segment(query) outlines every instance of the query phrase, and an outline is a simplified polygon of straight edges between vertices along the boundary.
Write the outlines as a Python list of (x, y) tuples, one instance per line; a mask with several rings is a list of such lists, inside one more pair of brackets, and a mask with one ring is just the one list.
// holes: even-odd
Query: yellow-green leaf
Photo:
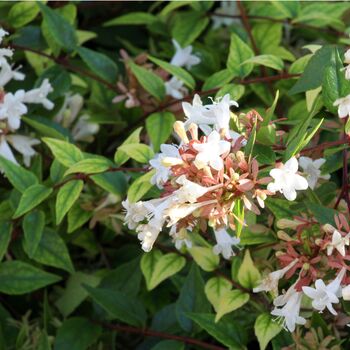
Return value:
[(249, 250), (247, 249), (245, 253), (243, 261), (238, 271), (238, 275), (237, 275), (239, 283), (244, 287), (246, 288), (250, 288), (251, 289), (255, 287), (261, 278), (260, 272), (259, 271), (255, 266), (250, 254)]

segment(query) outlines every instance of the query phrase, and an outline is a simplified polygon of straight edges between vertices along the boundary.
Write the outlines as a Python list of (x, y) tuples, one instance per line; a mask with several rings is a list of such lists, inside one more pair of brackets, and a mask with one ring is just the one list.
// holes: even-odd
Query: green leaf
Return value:
[(5, 174), (10, 183), (20, 192), (23, 193), (27, 188), (39, 183), (36, 176), (31, 172), (18, 165), (14, 164), (13, 162), (8, 160), (0, 155), (0, 168)]
[(38, 184), (36, 184), (29, 187), (24, 191), (22, 195), (18, 206), (13, 217), (17, 218), (21, 216), (37, 206), (45, 200), (52, 192), (52, 188), (48, 188), (45, 186)]
[(68, 218), (68, 228), (67, 233), (71, 233), (82, 226), (92, 217), (93, 213), (92, 211), (87, 211), (82, 209), (79, 204), (76, 204), (69, 210), (67, 218)]
[(242, 350), (246, 348), (240, 343), (240, 335), (234, 323), (222, 320), (215, 324), (215, 315), (211, 314), (203, 313), (187, 313), (187, 316), (195, 322), (209, 334), (212, 336), (222, 344), (226, 346), (231, 350)]
[(60, 188), (57, 195), (56, 206), (56, 224), (59, 225), (68, 211), (70, 210), (73, 205), (79, 197), (85, 183), (81, 180), (75, 180), (68, 182)]
[(76, 317), (65, 320), (62, 325), (58, 330), (57, 335), (55, 341), (54, 350), (86, 350), (95, 343), (102, 333), (102, 327), (84, 318), (80, 317)]
[(51, 37), (58, 46), (64, 49), (69, 52), (71, 52), (76, 48), (77, 42), (74, 29), (67, 19), (53, 10), (49, 7), (40, 2), (37, 2), (38, 6), (39, 6), (43, 16), (45, 22), (51, 34)]
[(31, 116), (30, 118), (24, 117), (22, 117), (22, 120), (37, 131), (44, 136), (45, 136), (57, 139), (64, 141), (68, 138), (70, 137), (68, 131), (59, 124), (52, 121), (46, 118), (37, 116)]
[(127, 182), (125, 174), (122, 172), (108, 172), (104, 173), (91, 176), (90, 177), (95, 183), (106, 191), (121, 197), (125, 195), (127, 188)]
[(11, 240), (12, 234), (12, 224), (9, 222), (5, 222), (1, 221), (0, 224), (0, 261), (2, 260), (7, 251), (9, 244)]
[(247, 144), (246, 144), (244, 152), (246, 156), (251, 157), (255, 143), (256, 139), (256, 131), (257, 119), (255, 119), (253, 129), (252, 129), (250, 134), (248, 140)]
[(137, 65), (131, 61), (128, 61), (128, 65), (138, 81), (142, 87), (158, 100), (160, 101), (164, 99), (165, 95), (165, 88), (164, 81), (157, 75), (151, 71), (143, 67)]
[(99, 287), (104, 288), (116, 290), (125, 294), (136, 297), (140, 290), (141, 283), (142, 279), (142, 274), (140, 266), (140, 260), (141, 259), (137, 258), (130, 261), (118, 266), (118, 267), (108, 272), (101, 281)]
[(207, 26), (209, 22), (209, 18), (198, 12), (183, 12), (177, 15), (171, 33), (172, 37), (183, 47), (190, 45), (202, 32)]
[(158, 112), (150, 115), (146, 120), (146, 126), (147, 132), (149, 136), (154, 149), (156, 152), (160, 150), (160, 145), (166, 141), (171, 135), (173, 129), (173, 125), (176, 120), (175, 116), (169, 112)]
[(182, 329), (188, 332), (193, 331), (194, 326), (192, 321), (187, 315), (187, 313), (192, 312), (210, 312), (210, 305), (208, 302), (204, 292), (204, 282), (201, 275), (200, 271), (197, 265), (193, 263), (184, 283), (181, 289), (179, 297), (176, 303), (176, 313), (177, 319)]
[(144, 254), (141, 260), (141, 269), (146, 281), (147, 289), (149, 291), (153, 289), (166, 279), (172, 276), (181, 270), (185, 266), (186, 262), (185, 258), (174, 253), (170, 253), (162, 255), (159, 251), (155, 250), (148, 253)]
[(262, 54), (273, 54), (279, 46), (281, 42), (282, 38), (282, 25), (281, 23), (261, 22), (260, 21), (254, 25), (252, 30), (252, 34), (255, 40), (258, 50)]
[(321, 205), (314, 203), (307, 203), (307, 207), (312, 213), (321, 225), (328, 224), (335, 225), (334, 217), (339, 213), (335, 210), (331, 208), (325, 207)]
[(92, 71), (97, 75), (109, 82), (114, 84), (117, 79), (118, 68), (115, 62), (106, 55), (92, 50), (84, 47), (79, 47), (77, 50), (78, 54), (89, 68)]
[[(139, 128), (138, 128), (129, 135), (123, 143), (122, 145), (128, 144), (139, 143), (140, 141), (140, 133), (142, 129), (142, 127), (141, 127)], [(130, 157), (124, 152), (118, 148), (115, 154), (114, 159), (115, 163), (119, 166), (125, 163)]]
[(151, 179), (155, 173), (155, 169), (153, 169), (135, 180), (130, 186), (128, 191), (127, 196), (130, 202), (136, 202), (144, 196), (153, 186), (153, 185), (150, 181), (152, 180)]
[(109, 27), (107, 26), (126, 25), (148, 25), (153, 23), (153, 22), (157, 21), (157, 17), (151, 14), (143, 12), (132, 12), (121, 16), (108, 21), (103, 24), (103, 26)]
[(46, 286), (50, 284), (58, 282), (61, 278), (59, 276), (46, 272), (21, 261), (7, 261), (0, 264), (0, 277), (1, 281), (0, 288), (0, 292), (7, 294), (14, 295), (26, 294)]
[(334, 48), (331, 59), (328, 66), (325, 68), (322, 87), (322, 95), (324, 104), (330, 112), (337, 113), (337, 107), (333, 106), (333, 103), (338, 99), (342, 97), (347, 96), (350, 92), (350, 83), (347, 79), (346, 81), (343, 67), (343, 63), (340, 57), (338, 50)]
[(256, 137), (256, 141), (264, 145), (272, 146), (273, 145), (276, 143), (276, 130), (275, 126), (271, 125), (263, 125), (265, 126), (261, 126), (258, 131)]
[(229, 83), (235, 76), (235, 74), (228, 69), (224, 69), (224, 70), (219, 71), (210, 76), (206, 79), (202, 88), (203, 91), (205, 91), (217, 88), (221, 88), (225, 85)]
[(246, 249), (243, 261), (239, 269), (238, 274), (238, 280), (239, 282), (243, 287), (251, 289), (255, 287), (260, 280), (261, 276), (259, 271), (255, 266), (248, 249)]
[(250, 297), (248, 293), (244, 293), (238, 290), (229, 290), (224, 293), (221, 297), (219, 303), (217, 307), (217, 314), (215, 318), (215, 322), (218, 322), (224, 315), (233, 311), (241, 307), (248, 302)]
[(234, 84), (225, 84), (217, 93), (215, 98), (222, 97), (227, 94), (229, 94), (231, 99), (237, 101), (244, 95), (245, 91), (245, 87), (244, 85)]
[(194, 89), (195, 87), (195, 81), (191, 75), (191, 74), (187, 72), (187, 71), (180, 67), (178, 67), (167, 62), (151, 56), (148, 56), (149, 59), (156, 64), (171, 74), (184, 82), (190, 89)]
[(246, 61), (254, 56), (254, 54), (252, 50), (239, 36), (235, 34), (231, 34), (231, 40), (228, 59), (227, 60), (227, 68), (231, 71), (234, 76), (238, 76), (242, 78), (250, 74), (254, 67), (254, 64), (250, 63), (242, 65), (242, 63)]
[(165, 341), (160, 341), (156, 346), (152, 347), (152, 349), (150, 350), (185, 350), (185, 344), (179, 341), (171, 340), (163, 340)]
[(82, 285), (87, 285), (92, 287), (96, 287), (99, 283), (101, 278), (95, 275), (88, 274), (81, 272), (76, 272), (69, 276), (67, 281), (66, 286), (63, 292), (54, 304), (65, 318), (75, 311), (82, 302), (88, 297), (88, 293)]
[(104, 309), (114, 319), (116, 319), (134, 326), (144, 327), (146, 320), (147, 316), (146, 311), (142, 303), (137, 299), (117, 291), (103, 288), (94, 288), (86, 286), (83, 288), (85, 288), (94, 301)]
[(272, 319), (271, 315), (267, 313), (263, 313), (257, 317), (254, 327), (255, 334), (258, 339), (260, 347), (261, 350), (265, 350), (268, 344), (275, 336), (281, 332), (282, 328), (279, 324)]
[(47, 145), (50, 149), (57, 160), (62, 164), (67, 167), (73, 166), (78, 162), (84, 159), (83, 153), (74, 145), (70, 143), (63, 141), (51, 138), (43, 138), (43, 140)]
[(149, 160), (153, 158), (154, 154), (151, 148), (148, 146), (144, 144), (137, 143), (135, 144), (126, 144), (119, 147), (119, 149), (123, 151), (131, 158), (141, 163), (148, 163)]
[(195, 261), (204, 271), (208, 271), (209, 272), (215, 270), (219, 265), (220, 260), (218, 255), (215, 255), (212, 250), (212, 248), (202, 247), (192, 247), (189, 251)]
[(15, 28), (19, 28), (24, 26), (29, 23), (33, 20), (35, 19), (39, 12), (39, 8), (36, 2), (32, 2), (22, 1), (14, 4), (11, 8), (8, 14), (8, 20), (13, 27)]
[(266, 55), (261, 55), (255, 56), (246, 60), (241, 64), (243, 65), (250, 64), (254, 64), (261, 65), (274, 69), (278, 70), (282, 70), (284, 65), (283, 60), (279, 57), (272, 55), (264, 54)]
[[(39, 244), (34, 254), (33, 253), (32, 259), (36, 261), (45, 265), (56, 267), (64, 270), (70, 273), (74, 273), (74, 267), (70, 258), (68, 250), (66, 245), (62, 238), (54, 231), (48, 228), (45, 228), (43, 233)], [(26, 245), (24, 245), (24, 249), (26, 250)]]
[(25, 215), (22, 225), (24, 234), (24, 244), (29, 257), (32, 258), (41, 240), (45, 224), (45, 212), (36, 210)]
[(222, 277), (212, 277), (212, 278), (208, 280), (205, 286), (205, 293), (208, 299), (214, 308), (216, 312), (220, 303), (220, 301), (223, 296), (226, 292), (231, 290), (232, 286), (231, 282), (226, 279)]
[(299, 93), (314, 89), (318, 87), (322, 84), (325, 69), (328, 65), (331, 59), (333, 51), (333, 46), (324, 46), (316, 52), (311, 58), (308, 63), (302, 75), (296, 83), (289, 92), (290, 95)]
[(108, 159), (96, 158), (93, 158), (89, 159), (84, 159), (73, 165), (65, 172), (64, 176), (75, 173), (80, 173), (91, 174), (104, 172), (110, 168), (111, 164), (109, 160)]
[(271, 120), (272, 117), (275, 111), (279, 97), (279, 90), (277, 90), (275, 96), (275, 98), (272, 105), (267, 110), (265, 114), (264, 119), (262, 125), (267, 126)]

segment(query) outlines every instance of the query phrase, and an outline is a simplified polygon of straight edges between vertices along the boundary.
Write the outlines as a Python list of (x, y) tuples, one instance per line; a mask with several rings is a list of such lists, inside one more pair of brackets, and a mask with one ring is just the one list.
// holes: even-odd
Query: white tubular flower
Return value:
[(292, 262), (282, 269), (269, 273), (262, 281), (259, 286), (255, 287), (253, 290), (254, 293), (262, 292), (263, 291), (267, 292), (271, 291), (275, 293), (276, 295), (278, 292), (278, 283), (281, 278), (296, 264), (298, 260), (296, 259), (292, 261)]
[(31, 159), (36, 153), (36, 152), (33, 148), (33, 146), (40, 144), (40, 140), (26, 136), (20, 135), (7, 135), (6, 138), (7, 140), (12, 146), (15, 150), (22, 154), (24, 163), (28, 168), (30, 165)]
[(203, 104), (199, 95), (196, 93), (193, 99), (192, 104), (187, 102), (183, 102), (182, 105), (183, 110), (186, 117), (185, 125), (186, 129), (192, 124), (197, 124), (198, 126), (206, 135), (210, 133), (212, 129), (208, 126), (214, 124), (215, 120), (212, 113), (208, 113), (208, 109)]
[(229, 259), (236, 254), (233, 252), (232, 246), (239, 244), (240, 240), (239, 238), (231, 236), (227, 231), (225, 228), (220, 228), (216, 230), (214, 230), (214, 232), (217, 243), (213, 248), (213, 253), (216, 255), (222, 254), (222, 255), (225, 259)]
[(239, 15), (239, 10), (238, 10), (236, 1), (221, 1), (220, 3), (220, 7), (218, 8), (214, 11), (214, 15), (212, 17), (213, 23), (213, 27), (214, 29), (218, 28), (222, 26), (229, 26), (240, 21), (237, 17), (237, 19), (223, 16), (215, 16), (215, 14), (228, 15), (232, 16), (237, 15)]
[(176, 66), (182, 67), (186, 67), (187, 69), (191, 69), (191, 67), (200, 63), (201, 61), (199, 57), (195, 55), (192, 54), (192, 46), (188, 46), (182, 49), (178, 42), (174, 39), (172, 41), (175, 48), (175, 53), (170, 62), (172, 64)]
[(328, 256), (332, 254), (334, 249), (335, 249), (343, 256), (347, 255), (346, 254), (345, 250), (345, 246), (349, 246), (349, 239), (350, 233), (343, 237), (339, 231), (335, 230), (334, 231), (332, 237), (332, 241), (327, 246), (327, 254)]
[(289, 289), (285, 295), (282, 295), (276, 298), (274, 301), (275, 308), (271, 312), (271, 314), (277, 317), (282, 320), (283, 327), (291, 332), (295, 332), (296, 324), (305, 325), (306, 321), (305, 319), (299, 315), (302, 296), (303, 294), (295, 290), (293, 284)]
[(350, 112), (350, 95), (345, 96), (347, 97), (337, 99), (333, 104), (333, 106), (338, 106), (338, 114), (339, 118), (344, 118), (348, 116)]
[(176, 201), (165, 210), (164, 211), (164, 216), (168, 218), (169, 220), (167, 227), (171, 227), (171, 226), (176, 224), (181, 219), (186, 217), (191, 214), (196, 210), (204, 206), (215, 203), (217, 201), (213, 200), (209, 200), (211, 201), (206, 201), (198, 203), (184, 204), (176, 204)]
[(304, 293), (310, 298), (313, 299), (312, 304), (313, 308), (321, 312), (326, 308), (334, 315), (337, 315), (337, 313), (334, 309), (332, 303), (340, 303), (338, 298), (341, 294), (341, 287), (340, 289), (341, 282), (346, 272), (345, 268), (342, 268), (337, 277), (331, 282), (327, 285), (320, 279), (316, 280), (315, 284), (315, 288), (305, 286), (302, 288)]
[(93, 140), (93, 135), (95, 135), (99, 130), (99, 124), (92, 122), (88, 121), (91, 119), (88, 115), (82, 115), (74, 126), (72, 130), (72, 135), (74, 140), (77, 141), (84, 141), (89, 142)]
[(139, 223), (144, 220), (146, 216), (149, 212), (149, 210), (145, 207), (144, 202), (140, 201), (135, 203), (130, 203), (128, 199), (126, 199), (121, 203), (126, 213), (124, 220), (125, 222), (128, 226), (128, 228), (132, 230), (136, 228)]
[(176, 225), (172, 226), (169, 233), (170, 235), (173, 239), (176, 249), (180, 250), (184, 245), (185, 247), (186, 245), (187, 249), (191, 249), (193, 245), (193, 244), (189, 237), (187, 233), (187, 230), (183, 228), (178, 231), (177, 230)]
[(45, 109), (51, 110), (54, 106), (53, 102), (52, 102), (47, 98), (48, 94), (52, 92), (54, 90), (53, 89), (48, 79), (44, 79), (40, 87), (39, 88), (33, 89), (25, 93), (23, 100), (23, 102), (28, 103), (38, 104), (42, 104)]
[(270, 172), (270, 175), (275, 181), (268, 184), (267, 189), (272, 192), (279, 192), (283, 194), (287, 200), (291, 201), (295, 200), (297, 195), (296, 190), (305, 190), (308, 188), (308, 184), (307, 180), (303, 177), (297, 174), (298, 168), (298, 162), (296, 158), (292, 157), (283, 165), (279, 168), (272, 169)]
[(20, 126), (21, 120), (21, 116), (27, 113), (27, 108), (25, 104), (23, 104), (23, 98), (25, 93), (24, 90), (19, 90), (14, 94), (10, 93), (6, 93), (4, 98), (3, 103), (0, 103), (0, 120), (7, 119), (8, 125), (11, 130), (17, 130)]
[(11, 65), (2, 57), (1, 56), (3, 54), (6, 52), (11, 52), (12, 54), (12, 51), (8, 49), (0, 49), (0, 66), (1, 67), (0, 74), (0, 87), (4, 87), (7, 83), (13, 79), (19, 81), (24, 80), (25, 76), (24, 74), (18, 71), (18, 69), (12, 69)]
[(163, 188), (164, 183), (166, 183), (171, 173), (170, 167), (164, 165), (163, 160), (167, 158), (173, 158), (181, 160), (181, 156), (180, 155), (177, 147), (173, 145), (163, 144), (160, 147), (161, 153), (155, 155), (155, 157), (151, 160), (149, 162), (152, 168), (156, 169), (156, 172), (151, 179), (151, 183), (155, 185), (159, 188)]
[(213, 113), (215, 119), (214, 120), (214, 126), (217, 131), (219, 131), (224, 130), (227, 137), (230, 137), (230, 127), (229, 125), (231, 117), (230, 107), (234, 105), (234, 106), (238, 107), (238, 103), (235, 101), (231, 100), (230, 94), (226, 94), (219, 102), (215, 102), (211, 105), (207, 106), (209, 109), (209, 111)]
[(175, 77), (172, 77), (169, 81), (165, 82), (166, 94), (167, 95), (171, 96), (176, 99), (182, 99), (188, 94), (188, 90), (184, 85), (183, 81)]
[(221, 184), (212, 186), (210, 187), (205, 187), (191, 181), (187, 180), (186, 175), (182, 175), (175, 181), (179, 184), (183, 186), (182, 187), (174, 192), (174, 194), (177, 198), (180, 203), (185, 203), (187, 202), (191, 203), (195, 203), (199, 197), (203, 196), (205, 194), (209, 191), (216, 189), (222, 186)]
[(61, 109), (55, 117), (54, 120), (58, 123), (59, 123), (64, 127), (69, 128), (73, 122), (74, 122), (83, 106), (84, 102), (84, 101), (83, 97), (79, 94), (76, 94), (72, 95), (66, 95), (64, 103)]
[(142, 249), (146, 252), (150, 252), (152, 250), (154, 243), (156, 240), (160, 232), (160, 229), (151, 225), (152, 224), (147, 224), (143, 225), (139, 225), (137, 228), (138, 234), (138, 238), (141, 242)]
[(6, 138), (3, 134), (1, 137), (0, 135), (0, 155), (7, 159), (8, 160), (16, 164), (18, 164), (9, 145), (6, 140)]
[(208, 165), (214, 169), (218, 171), (222, 169), (224, 165), (223, 160), (220, 156), (230, 151), (231, 145), (230, 143), (224, 140), (221, 140), (220, 135), (217, 131), (213, 130), (207, 138), (206, 143), (194, 144), (193, 146), (198, 152), (195, 159), (194, 163), (197, 168), (201, 169)]
[(320, 167), (327, 161), (323, 158), (312, 160), (311, 158), (307, 157), (300, 157), (299, 162), (299, 164), (303, 170), (303, 172), (307, 174), (306, 178), (310, 188), (313, 189), (315, 188), (317, 183), (318, 179), (323, 179), (327, 180), (330, 179), (330, 174), (322, 175), (321, 176), (321, 172)]

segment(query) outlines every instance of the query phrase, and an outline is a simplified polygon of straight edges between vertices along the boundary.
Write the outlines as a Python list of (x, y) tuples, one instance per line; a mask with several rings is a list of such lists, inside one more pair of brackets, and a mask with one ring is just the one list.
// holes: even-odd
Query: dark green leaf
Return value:
[(25, 215), (22, 225), (24, 234), (24, 244), (27, 252), (30, 258), (32, 258), (41, 240), (45, 224), (45, 214), (43, 211), (39, 211), (35, 210)]
[(59, 329), (55, 341), (54, 350), (86, 350), (93, 344), (97, 341), (102, 332), (102, 327), (84, 318), (79, 317), (76, 317), (65, 320), (62, 325)]
[(129, 296), (117, 291), (108, 289), (100, 288), (94, 288), (85, 286), (85, 288), (94, 301), (102, 307), (114, 319), (116, 319), (134, 326), (139, 326), (144, 327), (147, 315), (143, 305), (135, 297)]
[(0, 264), (0, 277), (1, 281), (0, 288), (0, 292), (7, 294), (16, 295), (24, 294), (41, 288), (53, 283), (58, 282), (61, 278), (53, 274), (46, 272), (21, 261), (8, 261)]

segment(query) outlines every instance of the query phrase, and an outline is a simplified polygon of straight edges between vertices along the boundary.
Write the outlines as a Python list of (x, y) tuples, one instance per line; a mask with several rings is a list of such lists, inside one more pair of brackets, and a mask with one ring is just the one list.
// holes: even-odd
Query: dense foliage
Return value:
[(161, 1), (147, 2), (0, 2), (0, 349), (42, 350), (129, 349), (177, 350), (188, 349), (349, 349), (350, 312), (350, 206), (348, 164), (350, 97), (349, 2), (319, 2)]

